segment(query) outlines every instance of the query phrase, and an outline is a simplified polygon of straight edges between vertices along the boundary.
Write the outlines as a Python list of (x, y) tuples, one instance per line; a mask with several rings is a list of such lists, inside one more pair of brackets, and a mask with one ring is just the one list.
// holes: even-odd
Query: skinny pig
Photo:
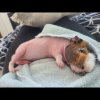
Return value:
[[(15, 72), (21, 68), (18, 66), (15, 68), (14, 69), (14, 64), (19, 64), (17, 65), (23, 64), (30, 63), (33, 61), (38, 60), (44, 58), (53, 58), (55, 59), (57, 64), (60, 68), (64, 68), (65, 64), (65, 62), (69, 65), (74, 72), (79, 73), (85, 72), (89, 72), (93, 69), (94, 65), (93, 63), (91, 66), (87, 66), (90, 64), (87, 64), (86, 60), (87, 58), (87, 62), (89, 58), (93, 59), (93, 60), (90, 61), (92, 61), (94, 60), (94, 57), (92, 54), (88, 53), (87, 45), (86, 42), (85, 42), (81, 40), (81, 42), (77, 42), (73, 41), (71, 42), (69, 39), (56, 37), (43, 37), (39, 38), (35, 38), (31, 40), (25, 42), (20, 45), (19, 46), (16, 50), (15, 54), (12, 57), (10, 62), (9, 63), (9, 71), (11, 72)], [(71, 46), (72, 44), (72, 48), (68, 48), (68, 50), (67, 51), (67, 47)], [(79, 65), (81, 61), (81, 66), (78, 66), (78, 63)], [(86, 64), (88, 65), (85, 65)]]

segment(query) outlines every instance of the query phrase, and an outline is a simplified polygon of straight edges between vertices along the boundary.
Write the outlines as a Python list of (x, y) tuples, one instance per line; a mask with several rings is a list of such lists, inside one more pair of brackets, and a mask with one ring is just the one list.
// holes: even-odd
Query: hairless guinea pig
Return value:
[[(12, 57), (10, 62), (9, 63), (9, 71), (11, 72), (15, 72), (20, 69), (20, 66), (18, 66), (15, 68), (14, 69), (14, 64), (18, 64), (18, 65), (22, 64), (31, 63), (33, 61), (38, 60), (44, 58), (51, 58), (51, 57), (55, 59), (57, 64), (60, 68), (63, 68), (65, 65), (65, 63), (69, 65), (72, 70), (77, 73), (89, 72), (93, 70), (95, 61), (94, 60), (95, 58), (93, 54), (89, 53), (87, 46), (88, 46), (86, 42), (76, 36), (76, 37), (73, 38), (69, 40), (69, 39), (58, 37), (47, 37), (35, 38), (26, 42), (22, 43), (17, 49), (15, 53)], [(91, 63), (92, 61), (92, 65)]]

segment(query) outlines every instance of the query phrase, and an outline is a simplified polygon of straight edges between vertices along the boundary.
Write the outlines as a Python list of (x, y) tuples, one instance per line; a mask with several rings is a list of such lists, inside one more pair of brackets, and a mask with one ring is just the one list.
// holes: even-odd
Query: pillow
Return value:
[(36, 27), (40, 27), (46, 24), (55, 22), (56, 21), (65, 16), (76, 14), (78, 13), (14, 13), (12, 17), (11, 18), (14, 22), (18, 22), (17, 23), (26, 25)]

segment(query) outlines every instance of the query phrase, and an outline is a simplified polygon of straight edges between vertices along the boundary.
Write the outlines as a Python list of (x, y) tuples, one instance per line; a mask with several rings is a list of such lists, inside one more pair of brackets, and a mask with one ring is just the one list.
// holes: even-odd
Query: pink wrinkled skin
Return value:
[(25, 42), (18, 47), (14, 55), (13, 55), (9, 64), (9, 70), (10, 72), (14, 72), (20, 69), (19, 67), (14, 68), (14, 66), (13, 68), (14, 64), (20, 64), (18, 65), (22, 64), (31, 63), (31, 61), (33, 61), (44, 58), (51, 58), (51, 57), (55, 58), (57, 65), (61, 68), (63, 68), (65, 66), (64, 61), (64, 59), (62, 55), (64, 50), (64, 47), (68, 45), (69, 45), (69, 40), (63, 38), (51, 37), (44, 37), (40, 38), (37, 38), (30, 40), (26, 42)]

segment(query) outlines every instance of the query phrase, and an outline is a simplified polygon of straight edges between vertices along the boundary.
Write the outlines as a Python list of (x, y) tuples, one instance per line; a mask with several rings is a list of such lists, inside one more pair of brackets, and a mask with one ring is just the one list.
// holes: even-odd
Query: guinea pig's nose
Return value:
[(88, 72), (81, 72), (77, 74), (81, 75), (79, 76), (83, 76)]

